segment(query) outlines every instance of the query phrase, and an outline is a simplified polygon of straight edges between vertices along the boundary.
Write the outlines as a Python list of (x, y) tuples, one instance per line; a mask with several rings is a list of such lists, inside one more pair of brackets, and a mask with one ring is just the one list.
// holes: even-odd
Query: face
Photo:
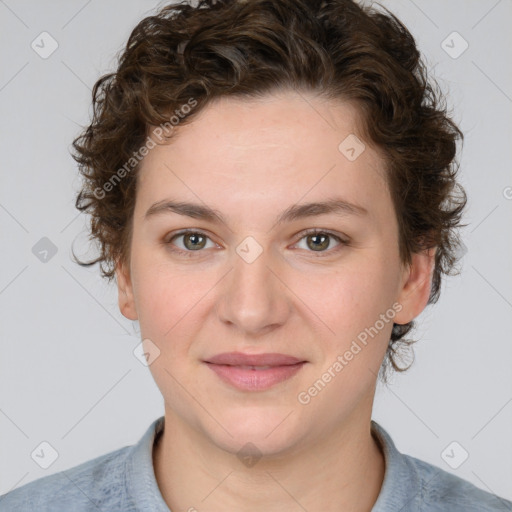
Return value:
[[(157, 356), (149, 367), (165, 400), (166, 417), (222, 449), (235, 453), (247, 442), (252, 442), (265, 454), (278, 454), (314, 443), (370, 413), (378, 371), (385, 354), (393, 323), (407, 323), (421, 312), (428, 298), (433, 254), (415, 255), (411, 267), (402, 267), (398, 254), (398, 225), (385, 178), (382, 156), (358, 135), (356, 106), (288, 92), (251, 101), (223, 98), (207, 106), (191, 124), (178, 127), (178, 136), (167, 145), (158, 145), (145, 157), (139, 174), (129, 265), (118, 265), (119, 307), (126, 317), (139, 320), (142, 338), (149, 353)], [(274, 354), (267, 359), (213, 359), (220, 354), (235, 352), (247, 356)], [(202, 215), (198, 209), (173, 207), (166, 202), (187, 203), (214, 210), (214, 215)], [(307, 203), (329, 203), (337, 208), (303, 207)], [(251, 364), (270, 368), (250, 369)], [(279, 358), (275, 353), (296, 359)]]

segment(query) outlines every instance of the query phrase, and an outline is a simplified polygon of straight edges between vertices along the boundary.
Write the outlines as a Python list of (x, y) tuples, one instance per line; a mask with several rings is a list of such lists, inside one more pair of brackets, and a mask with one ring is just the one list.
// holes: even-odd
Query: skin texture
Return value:
[[(116, 273), (121, 314), (140, 323), (142, 339), (149, 339), (161, 352), (149, 367), (165, 401), (165, 431), (154, 449), (155, 475), (165, 501), (174, 512), (191, 510), (226, 511), (338, 510), (370, 511), (378, 496), (384, 476), (384, 459), (369, 429), (378, 371), (384, 358), (393, 323), (405, 323), (419, 315), (428, 302), (434, 250), (414, 255), (411, 267), (401, 266), (398, 250), (398, 225), (384, 175), (382, 156), (365, 140), (366, 150), (354, 161), (349, 161), (337, 147), (350, 134), (358, 135), (356, 106), (346, 103), (288, 91), (255, 100), (222, 98), (207, 106), (190, 124), (178, 127), (178, 137), (167, 145), (158, 145), (145, 157), (139, 176), (129, 264), (119, 263)], [(256, 354), (277, 352), (308, 361), (294, 377), (265, 391), (240, 391), (223, 382), (202, 360), (219, 353), (235, 351)], [(371, 326), (397, 302), (401, 310), (305, 405), (296, 398), (323, 375), (364, 329)], [(327, 214), (276, 225), (276, 216), (293, 204), (324, 200), (336, 196), (366, 208), (366, 216)], [(224, 225), (167, 212), (143, 218), (152, 204), (169, 199), (205, 204), (219, 211), (227, 219)], [(332, 237), (319, 250), (304, 231), (311, 228), (328, 230), (350, 242), (345, 246)], [(254, 237), (263, 252), (249, 264), (235, 250), (248, 237)], [(199, 250), (189, 249), (196, 243), (172, 233), (182, 229), (197, 229), (209, 236)], [(262, 456), (251, 468), (242, 463), (236, 453), (250, 441)], [(190, 253), (191, 257), (171, 252), (170, 247)]]

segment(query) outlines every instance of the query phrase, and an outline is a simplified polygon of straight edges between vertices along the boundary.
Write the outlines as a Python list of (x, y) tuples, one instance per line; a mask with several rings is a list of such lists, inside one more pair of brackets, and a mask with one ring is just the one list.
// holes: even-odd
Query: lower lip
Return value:
[(260, 391), (268, 389), (277, 384), (293, 377), (303, 366), (304, 362), (292, 365), (278, 366), (262, 370), (257, 370), (247, 369), (235, 366), (206, 363), (222, 380), (240, 390), (249, 391)]

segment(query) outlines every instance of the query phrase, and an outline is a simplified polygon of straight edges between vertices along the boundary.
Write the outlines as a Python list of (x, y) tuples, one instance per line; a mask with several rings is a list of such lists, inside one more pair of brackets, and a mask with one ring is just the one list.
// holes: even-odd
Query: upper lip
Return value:
[(305, 362), (305, 361), (292, 356), (276, 353), (254, 354), (246, 354), (239, 352), (232, 352), (228, 353), (221, 353), (207, 359), (205, 362), (214, 364), (236, 366), (280, 366), (293, 365), (299, 363)]

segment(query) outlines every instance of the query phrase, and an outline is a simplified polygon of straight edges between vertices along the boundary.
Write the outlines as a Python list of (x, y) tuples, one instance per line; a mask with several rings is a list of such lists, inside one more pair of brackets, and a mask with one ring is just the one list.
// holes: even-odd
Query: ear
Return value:
[(137, 310), (136, 312), (133, 290), (129, 268), (126, 264), (118, 262), (116, 265), (116, 276), (118, 291), (118, 300), (119, 308), (123, 316), (131, 320), (138, 320)]
[(423, 311), (427, 304), (431, 289), (432, 274), (435, 266), (435, 257), (436, 247), (412, 255), (412, 263), (404, 269), (400, 292), (397, 300), (402, 306), (402, 310), (395, 315), (394, 322), (398, 324), (405, 324), (411, 321), (415, 318)]

